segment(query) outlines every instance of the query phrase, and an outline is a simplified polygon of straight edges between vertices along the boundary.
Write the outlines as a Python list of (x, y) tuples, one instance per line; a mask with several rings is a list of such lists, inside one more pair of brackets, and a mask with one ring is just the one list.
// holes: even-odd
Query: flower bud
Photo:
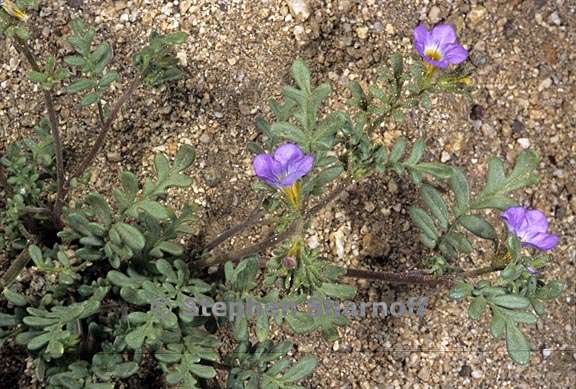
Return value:
[(296, 268), (297, 264), (297, 259), (291, 256), (286, 256), (282, 258), (281, 262), (283, 266), (287, 269), (292, 269)]

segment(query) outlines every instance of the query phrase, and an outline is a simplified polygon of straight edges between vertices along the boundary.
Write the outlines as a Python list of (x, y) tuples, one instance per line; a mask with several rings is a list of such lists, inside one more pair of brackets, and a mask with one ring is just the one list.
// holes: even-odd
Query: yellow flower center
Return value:
[(435, 61), (439, 61), (442, 59), (442, 55), (437, 48), (429, 48), (425, 50), (424, 54), (429, 58)]

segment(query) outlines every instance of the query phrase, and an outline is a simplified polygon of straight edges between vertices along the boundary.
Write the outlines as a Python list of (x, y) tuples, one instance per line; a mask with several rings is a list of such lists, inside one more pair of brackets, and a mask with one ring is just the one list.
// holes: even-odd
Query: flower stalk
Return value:
[[(58, 126), (58, 120), (54, 105), (53, 98), (51, 90), (43, 90), (43, 93), (50, 123), (51, 131), (54, 143), (54, 149), (56, 162), (57, 184), (57, 194), (52, 211), (52, 216), (55, 226), (62, 226), (61, 218), (62, 206), (65, 196), (65, 175), (63, 159), (63, 149)], [(32, 51), (26, 41), (16, 37), (15, 42), (15, 47), (27, 60), (34, 71), (41, 72), (41, 70)]]

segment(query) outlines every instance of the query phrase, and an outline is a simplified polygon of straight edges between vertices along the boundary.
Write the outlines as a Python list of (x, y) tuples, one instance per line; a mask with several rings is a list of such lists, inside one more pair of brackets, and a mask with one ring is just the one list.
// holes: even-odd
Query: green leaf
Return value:
[(411, 153), (409, 157), (405, 162), (405, 164), (410, 165), (414, 165), (418, 163), (421, 159), (424, 153), (425, 149), (425, 139), (423, 138), (419, 138), (415, 143), (411, 151)]
[(87, 195), (86, 199), (86, 203), (91, 206), (96, 216), (100, 222), (107, 226), (112, 223), (112, 210), (108, 203), (100, 194), (94, 192)]
[(520, 311), (514, 311), (508, 310), (506, 314), (508, 318), (512, 319), (513, 321), (526, 324), (534, 324), (537, 322), (537, 318), (534, 314), (530, 312)]
[[(17, 324), (16, 317), (5, 313), (0, 312), (0, 327), (11, 327), (16, 325)], [(1, 329), (0, 332), (1, 334)]]
[(488, 166), (487, 181), (484, 191), (488, 193), (496, 192), (502, 188), (506, 183), (507, 179), (506, 179), (504, 163), (499, 158), (495, 157), (491, 157), (488, 162)]
[(527, 364), (529, 360), (531, 352), (530, 346), (528, 342), (522, 332), (520, 331), (515, 323), (511, 321), (506, 321), (506, 335), (507, 349), (508, 353), (512, 359), (517, 363), (523, 365)]
[(132, 202), (136, 196), (139, 189), (138, 179), (132, 172), (125, 171), (120, 174), (120, 181), (122, 186), (124, 190), (127, 195), (129, 201)]
[(6, 288), (3, 290), (3, 294), (6, 299), (13, 304), (17, 306), (23, 306), (27, 305), (26, 297), (10, 289)]
[(161, 274), (165, 276), (168, 281), (177, 281), (178, 277), (171, 264), (167, 261), (163, 259), (159, 259), (156, 263), (156, 267), (157, 269)]
[(197, 364), (192, 364), (187, 366), (188, 370), (193, 374), (199, 377), (207, 379), (212, 378), (216, 376), (216, 372), (213, 367)]
[(398, 79), (402, 75), (403, 71), (403, 65), (404, 67), (402, 55), (399, 53), (394, 53), (390, 58), (390, 63), (391, 63), (395, 78)]
[(342, 173), (344, 169), (341, 165), (336, 165), (338, 166), (333, 166), (328, 168), (324, 170), (318, 175), (317, 180), (317, 184), (320, 188), (321, 187), (331, 182), (335, 179)]
[(421, 188), (421, 196), (423, 200), (430, 210), (432, 214), (439, 222), (440, 226), (444, 229), (448, 229), (448, 219), (449, 215), (447, 206), (442, 196), (438, 190), (432, 186), (427, 184), (423, 184)]
[(137, 203), (138, 208), (148, 213), (155, 218), (161, 220), (166, 219), (170, 216), (165, 206), (155, 201), (149, 200), (143, 200)]
[(451, 188), (454, 193), (456, 202), (456, 209), (455, 213), (458, 216), (466, 212), (469, 208), (470, 194), (469, 184), (466, 177), (464, 173), (461, 169), (457, 168), (453, 168), (453, 173), (449, 180), (449, 184)]
[(287, 139), (291, 140), (301, 145), (305, 145), (308, 141), (308, 136), (299, 128), (288, 122), (277, 122), (273, 123), (270, 129), (272, 134), (280, 138)]
[(353, 298), (356, 294), (356, 288), (349, 285), (343, 284), (327, 283), (323, 283), (320, 289), (322, 291), (328, 296), (343, 300), (348, 300)]
[(485, 309), (487, 305), (487, 304), (486, 300), (482, 297), (475, 297), (472, 301), (470, 305), (468, 310), (468, 314), (471, 320), (478, 320), (481, 316)]
[(72, 55), (74, 56), (68, 56), (64, 57), (64, 62), (69, 65), (74, 66), (82, 66), (86, 63), (85, 59), (80, 56), (76, 55)]
[(355, 80), (353, 80), (349, 83), (349, 87), (351, 91), (353, 97), (353, 101), (355, 105), (359, 108), (363, 110), (366, 110), (367, 106), (367, 98), (362, 88), (359, 83)]
[(506, 320), (504, 318), (498, 311), (494, 310), (490, 326), (490, 329), (492, 334), (495, 338), (499, 338), (502, 334), (504, 330), (506, 324)]
[(531, 150), (523, 150), (518, 156), (514, 167), (509, 176), (508, 181), (506, 184), (506, 190), (510, 191), (521, 188), (525, 186), (533, 184), (537, 182), (537, 177), (533, 175), (533, 171), (538, 168), (539, 160), (538, 154)]
[(397, 163), (401, 158), (404, 153), (407, 143), (407, 139), (404, 137), (400, 137), (394, 144), (390, 153), (389, 159), (390, 163)]
[(187, 39), (188, 35), (184, 32), (181, 31), (168, 34), (163, 37), (164, 42), (170, 45), (178, 45), (184, 43)]
[(122, 239), (131, 249), (139, 251), (143, 249), (146, 243), (145, 238), (139, 230), (135, 227), (131, 225), (124, 223), (116, 223), (115, 228), (120, 235)]
[(113, 55), (111, 47), (105, 42), (101, 43), (91, 55), (91, 60), (95, 63), (95, 67), (94, 71), (98, 74), (100, 74), (111, 60)]
[(293, 64), (291, 68), (293, 77), (297, 84), (299, 88), (309, 94), (311, 93), (310, 74), (309, 70), (304, 61), (299, 58)]
[(518, 202), (505, 195), (494, 195), (484, 198), (479, 198), (479, 200), (475, 201), (471, 208), (475, 209), (485, 209), (489, 208), (501, 210), (505, 210), (518, 204)]
[(459, 223), (465, 228), (472, 233), (477, 236), (484, 239), (491, 240), (497, 240), (497, 234), (493, 226), (480, 216), (472, 215), (463, 215), (458, 218)]
[(315, 369), (317, 362), (316, 358), (312, 356), (308, 356), (301, 359), (297, 364), (293, 366), (282, 376), (282, 380), (286, 382), (295, 382), (300, 380), (311, 374), (314, 369)]
[(66, 87), (66, 92), (69, 93), (77, 93), (84, 90), (88, 89), (93, 88), (96, 86), (96, 82), (90, 79), (81, 79), (71, 84)]
[(183, 171), (191, 166), (195, 159), (195, 151), (193, 147), (184, 143), (178, 150), (175, 157), (174, 164), (174, 168), (179, 172)]
[(35, 337), (28, 342), (27, 347), (30, 350), (37, 350), (41, 348), (45, 345), (50, 341), (51, 334), (49, 333), (44, 333), (40, 335)]
[(543, 287), (538, 289), (536, 293), (536, 297), (543, 300), (551, 300), (555, 299), (560, 296), (560, 295), (566, 287), (565, 283), (558, 281), (550, 281)]
[(34, 244), (29, 247), (28, 252), (32, 260), (36, 266), (40, 268), (41, 267), (45, 265), (42, 252), (40, 248), (36, 245), (35, 246)]
[(457, 281), (456, 285), (450, 290), (449, 294), (449, 298), (455, 300), (460, 300), (471, 295), (473, 288), (474, 290), (473, 286), (463, 281)]
[(451, 177), (453, 170), (451, 167), (440, 163), (430, 162), (432, 163), (420, 163), (415, 166), (414, 165), (414, 169), (422, 173), (428, 174), (436, 178), (443, 179), (447, 179)]
[(45, 82), (47, 78), (45, 74), (40, 72), (31, 70), (32, 71), (29, 71), (27, 76), (30, 81), (37, 83), (43, 83)]
[(259, 315), (256, 321), (256, 335), (259, 342), (263, 342), (268, 339), (269, 331), (269, 323), (268, 316), (264, 314), (260, 314), (262, 315)]
[(443, 237), (444, 239), (457, 250), (464, 253), (468, 254), (472, 252), (473, 248), (471, 244), (467, 238), (463, 234), (456, 232), (451, 231)]
[(118, 73), (114, 71), (109, 71), (111, 72), (108, 72), (101, 78), (99, 82), (99, 87), (104, 88), (108, 86), (113, 82), (115, 82), (119, 80), (119, 75)]
[(121, 287), (125, 287), (130, 286), (135, 287), (136, 285), (131, 278), (128, 277), (124, 274), (118, 271), (112, 270), (113, 271), (109, 271), (106, 278), (109, 281), (114, 285)]
[(96, 93), (90, 93), (83, 97), (80, 103), (81, 106), (85, 107), (93, 104), (100, 100), (100, 95)]
[(439, 232), (435, 226), (432, 218), (423, 209), (416, 207), (412, 207), (409, 209), (409, 213), (413, 221), (423, 233), (431, 239), (435, 241), (439, 238)]
[(179, 244), (175, 242), (164, 241), (154, 246), (162, 251), (174, 256), (179, 256), (183, 254), (184, 250), (184, 248)]
[(501, 296), (497, 296), (490, 299), (491, 302), (495, 304), (506, 308), (515, 309), (521, 309), (526, 308), (530, 305), (530, 301), (525, 297), (520, 296), (516, 295), (505, 295)]

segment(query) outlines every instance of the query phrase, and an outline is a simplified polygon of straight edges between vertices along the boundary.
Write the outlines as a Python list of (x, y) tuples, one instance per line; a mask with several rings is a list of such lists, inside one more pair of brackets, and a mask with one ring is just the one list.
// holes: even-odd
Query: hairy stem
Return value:
[[(253, 255), (272, 247), (285, 240), (290, 238), (301, 230), (305, 222), (318, 213), (325, 207), (337, 198), (346, 190), (351, 188), (355, 185), (350, 178), (339, 185), (330, 193), (318, 202), (318, 204), (304, 213), (304, 216), (296, 220), (281, 233), (267, 238), (251, 246), (234, 251), (231, 253), (221, 252), (209, 257), (194, 262), (194, 266), (207, 267), (224, 263), (231, 260), (236, 262), (248, 256)], [(236, 234), (244, 228), (242, 224), (233, 229), (234, 234), (225, 237), (226, 239)]]
[(227, 230), (223, 232), (207, 244), (202, 251), (206, 253), (212, 250), (227, 240), (234, 236), (238, 234), (257, 223), (264, 214), (264, 212), (261, 207), (263, 202), (259, 202), (258, 206), (253, 210), (245, 221), (234, 226)]
[[(115, 104), (106, 120), (101, 125), (99, 134), (94, 144), (86, 156), (71, 174), (68, 180), (80, 176), (89, 167), (98, 153), (105, 144), (106, 136), (111, 128), (113, 123), (124, 104), (128, 102), (136, 90), (143, 80), (141, 76), (137, 76), (129, 85), (124, 93)], [(104, 117), (99, 106), (100, 121)]]
[[(57, 184), (57, 196), (53, 208), (53, 215), (54, 223), (58, 226), (62, 225), (60, 218), (62, 209), (62, 205), (65, 195), (65, 191), (64, 187), (65, 183), (63, 156), (63, 149), (58, 126), (58, 120), (54, 106), (52, 92), (49, 90), (43, 90), (43, 94), (48, 114), (53, 139), (56, 162)], [(34, 71), (42, 72), (27, 42), (19, 38), (16, 38), (15, 45), (17, 49), (27, 60)]]
[(364, 270), (346, 268), (342, 268), (346, 272), (344, 277), (363, 279), (377, 280), (390, 283), (403, 284), (414, 284), (430, 286), (435, 286), (439, 285), (447, 287), (451, 287), (457, 279), (467, 278), (471, 278), (502, 270), (502, 266), (493, 265), (469, 271), (464, 271), (437, 277), (428, 274), (417, 272), (405, 272), (401, 273), (391, 272), (379, 272)]
[(13, 190), (8, 181), (4, 166), (0, 164), (0, 189), (4, 190), (5, 196), (6, 198), (10, 198), (14, 195)]
[(28, 263), (31, 258), (28, 251), (29, 248), (34, 242), (29, 241), (22, 251), (20, 253), (11, 264), (4, 274), (0, 278), (0, 290), (10, 286), (14, 282), (18, 276)]

